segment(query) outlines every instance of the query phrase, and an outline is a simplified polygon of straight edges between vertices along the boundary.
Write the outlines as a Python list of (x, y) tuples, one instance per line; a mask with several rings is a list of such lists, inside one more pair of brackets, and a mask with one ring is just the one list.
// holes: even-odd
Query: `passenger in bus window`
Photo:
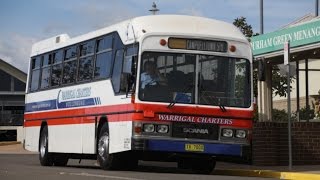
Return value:
[(144, 71), (141, 75), (140, 82), (141, 80), (141, 89), (145, 89), (146, 86), (165, 85), (168, 84), (166, 78), (162, 76), (157, 68), (155, 63), (152, 61), (148, 61), (144, 63)]

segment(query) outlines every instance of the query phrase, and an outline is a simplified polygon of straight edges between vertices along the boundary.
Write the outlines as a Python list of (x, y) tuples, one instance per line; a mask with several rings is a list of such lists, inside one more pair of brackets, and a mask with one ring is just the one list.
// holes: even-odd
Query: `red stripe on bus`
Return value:
[[(34, 113), (29, 113), (25, 114), (25, 126), (40, 126), (43, 119), (50, 121), (49, 125), (75, 124), (90, 123), (94, 122), (95, 118), (105, 114), (110, 122), (121, 121), (129, 121), (133, 120), (144, 121), (164, 121), (159, 119), (159, 112), (163, 115), (173, 115), (195, 117), (210, 117), (224, 119), (229, 119), (233, 121), (233, 122), (230, 126), (245, 127), (252, 127), (252, 122), (253, 110), (243, 110), (227, 109), (227, 112), (223, 112), (218, 108), (212, 108), (180, 106), (176, 106), (169, 108), (165, 105), (143, 104), (125, 104), (121, 105), (105, 106), (96, 107), (73, 109), (58, 110), (54, 111)], [(225, 125), (229, 126), (228, 124)]]
[[(87, 117), (80, 117), (62, 118), (50, 119), (46, 120), (46, 121), (49, 126), (52, 125), (62, 125), (81, 124), (86, 124), (95, 123), (95, 116), (89, 116)], [(124, 118), (127, 118), (128, 116), (132, 117), (133, 116), (129, 114), (127, 115), (108, 115), (108, 121), (111, 122), (128, 121), (132, 121)], [(26, 120), (24, 124), (25, 127), (40, 126), (43, 121), (44, 120)]]
[(25, 120), (44, 119), (53, 118), (57, 118), (69, 116), (82, 116), (93, 115), (104, 114), (115, 113), (123, 111), (134, 111), (133, 104), (124, 104), (122, 105), (102, 106), (96, 107), (84, 108), (70, 109), (66, 109), (50, 111), (44, 112), (46, 111), (32, 113), (28, 113), (24, 115)]

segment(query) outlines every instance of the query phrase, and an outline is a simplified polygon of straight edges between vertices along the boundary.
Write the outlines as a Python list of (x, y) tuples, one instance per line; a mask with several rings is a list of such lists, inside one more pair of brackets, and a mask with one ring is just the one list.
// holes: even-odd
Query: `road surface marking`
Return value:
[(61, 172), (58, 174), (63, 175), (71, 175), (82, 176), (93, 177), (108, 178), (114, 179), (129, 180), (143, 180), (145, 179), (140, 179), (127, 177), (115, 176), (101, 175), (97, 174), (81, 173), (71, 173)]

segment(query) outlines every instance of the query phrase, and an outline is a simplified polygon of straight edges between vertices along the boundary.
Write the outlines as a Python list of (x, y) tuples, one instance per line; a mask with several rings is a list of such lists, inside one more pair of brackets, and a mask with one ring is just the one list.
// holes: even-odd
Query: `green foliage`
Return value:
[(236, 27), (238, 27), (243, 34), (248, 38), (252, 37), (253, 33), (252, 26), (250, 25), (246, 22), (246, 18), (242, 16), (240, 17), (235, 19), (233, 23)]
[[(275, 95), (279, 95), (281, 97), (286, 97), (287, 91), (287, 81), (286, 76), (281, 76), (278, 70), (272, 70), (272, 89)], [(241, 32), (250, 40), (249, 38), (253, 36), (258, 35), (258, 33), (254, 33), (252, 29), (252, 26), (250, 25), (246, 22), (246, 18), (241, 16), (241, 17), (234, 19), (234, 20), (233, 24), (237, 27), (238, 27)], [(258, 75), (257, 71), (254, 71), (253, 74), (253, 86), (254, 96), (257, 97), (257, 87)], [(293, 81), (291, 78), (291, 82)], [(290, 89), (292, 88), (290, 85)]]
[(284, 110), (273, 109), (272, 112), (272, 121), (275, 122), (287, 122), (288, 120), (288, 113)]
[[(273, 109), (272, 112), (272, 121), (275, 122), (288, 122), (288, 114), (285, 110)], [(254, 115), (254, 122), (258, 122), (259, 120), (259, 116), (257, 108), (255, 108)], [(296, 121), (296, 115), (294, 114), (291, 115), (291, 120), (292, 122)]]
[[(300, 120), (309, 120), (314, 118), (315, 117), (314, 110), (315, 109), (309, 109), (309, 110), (305, 107), (303, 108), (301, 108), (299, 112)], [(296, 117), (296, 112), (295, 115)]]
[[(277, 70), (273, 70), (272, 73), (272, 90), (275, 96), (278, 95), (281, 97), (286, 97), (287, 93), (287, 89), (288, 85), (287, 81), (287, 77), (285, 76), (280, 75), (280, 72)], [(294, 78), (292, 76), (290, 79), (291, 84), (292, 83)], [(290, 93), (292, 89), (292, 86), (290, 86)]]

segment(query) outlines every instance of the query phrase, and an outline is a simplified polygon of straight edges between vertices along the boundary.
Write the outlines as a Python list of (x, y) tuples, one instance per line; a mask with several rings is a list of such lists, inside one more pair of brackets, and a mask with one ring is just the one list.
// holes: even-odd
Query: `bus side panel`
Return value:
[(25, 149), (29, 151), (32, 151), (37, 152), (38, 150), (39, 142), (40, 130), (40, 126), (34, 126), (30, 127), (25, 127)]
[(81, 136), (82, 129), (82, 125), (80, 124), (71, 124), (69, 125), (49, 125), (48, 128), (48, 135), (49, 141), (48, 139), (49, 147), (49, 152), (70, 153), (82, 153), (82, 134)]
[(82, 124), (82, 153), (87, 154), (92, 154), (96, 153), (96, 149), (95, 134), (95, 123), (89, 123), (87, 124)]
[(109, 131), (110, 139), (109, 152), (111, 153), (115, 153), (120, 152), (127, 151), (131, 150), (131, 146), (132, 128), (132, 121), (119, 121), (117, 122), (109, 122)]

